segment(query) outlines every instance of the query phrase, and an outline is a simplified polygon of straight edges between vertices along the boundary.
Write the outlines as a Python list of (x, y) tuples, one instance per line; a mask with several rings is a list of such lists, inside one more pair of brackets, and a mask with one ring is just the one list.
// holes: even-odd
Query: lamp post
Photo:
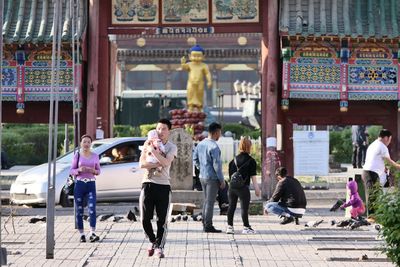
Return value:
[(53, 259), (54, 257), (55, 238), (54, 233), (55, 209), (55, 185), (56, 163), (57, 152), (58, 112), (59, 81), (61, 52), (61, 44), (62, 26), (61, 22), (62, 16), (62, 0), (54, 0), (54, 9), (53, 32), (51, 76), (50, 110), (49, 111), (49, 131), (48, 154), (48, 180), (47, 191), (46, 214), (46, 259)]

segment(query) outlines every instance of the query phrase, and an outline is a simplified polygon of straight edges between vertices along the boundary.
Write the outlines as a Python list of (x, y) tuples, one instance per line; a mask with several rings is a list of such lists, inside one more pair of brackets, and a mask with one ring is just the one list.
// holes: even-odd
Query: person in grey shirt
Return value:
[(200, 142), (195, 149), (193, 155), (193, 163), (200, 171), (199, 177), (203, 190), (204, 201), (203, 206), (203, 228), (204, 232), (219, 233), (222, 231), (215, 228), (212, 221), (214, 205), (219, 188), (224, 189), (225, 187), (225, 183), (222, 170), (221, 152), (217, 144), (217, 142), (221, 135), (221, 130), (222, 128), (220, 124), (214, 122), (209, 125), (208, 130), (209, 133), (207, 138)]

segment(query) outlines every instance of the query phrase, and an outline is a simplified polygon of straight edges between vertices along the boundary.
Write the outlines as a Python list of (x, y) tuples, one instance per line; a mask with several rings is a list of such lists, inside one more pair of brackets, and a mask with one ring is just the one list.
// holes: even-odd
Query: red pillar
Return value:
[(99, 57), (98, 65), (99, 63), (98, 70), (98, 107), (99, 107), (97, 111), (98, 117), (101, 117), (101, 121), (102, 129), (104, 132), (104, 137), (110, 137), (110, 128), (112, 125), (110, 118), (110, 114), (112, 114), (114, 105), (113, 104), (114, 95), (111, 90), (111, 86), (112, 75), (110, 71), (110, 44), (108, 36), (108, 27), (110, 16), (111, 1), (98, 1), (100, 6), (99, 12), (100, 16), (99, 25), (99, 48), (98, 59)]
[(97, 118), (100, 117), (101, 126), (105, 137), (110, 137), (110, 112), (111, 108), (110, 101), (110, 55), (107, 28), (109, 19), (109, 12), (111, 5), (109, 1), (100, 1), (90, 0), (89, 3), (88, 46), (88, 72), (87, 87), (86, 132), (95, 138), (95, 136), (97, 125)]
[(99, 77), (99, 40), (100, 18), (99, 14), (100, 6), (100, 1), (90, 0), (89, 5), (88, 42), (88, 77), (87, 81), (86, 122), (86, 133), (94, 137), (95, 137), (97, 110), (98, 106), (97, 104)]
[[(277, 106), (278, 96), (279, 74), (279, 60), (280, 56), (279, 45), (278, 20), (278, 0), (270, 0), (263, 3), (262, 11), (263, 23), (262, 54), (262, 141), (263, 145), (262, 154), (263, 158), (262, 175), (262, 195), (265, 199), (270, 197), (275, 186), (275, 179), (272, 173), (269, 172), (275, 167), (267, 166), (267, 155), (266, 138), (271, 137), (276, 137), (276, 132), (278, 105)], [(276, 150), (276, 148), (269, 147), (268, 150)]]

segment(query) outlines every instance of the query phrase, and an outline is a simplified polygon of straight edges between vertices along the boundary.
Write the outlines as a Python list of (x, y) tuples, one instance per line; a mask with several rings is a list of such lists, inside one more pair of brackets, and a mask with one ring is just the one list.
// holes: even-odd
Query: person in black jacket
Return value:
[(250, 155), (251, 148), (252, 144), (250, 139), (246, 138), (242, 138), (239, 144), (239, 148), (240, 154), (235, 157), (235, 159), (230, 162), (229, 167), (229, 176), (231, 177), (234, 172), (239, 171), (245, 181), (243, 186), (239, 188), (234, 188), (230, 185), (228, 194), (229, 198), (229, 205), (228, 209), (227, 216), (228, 225), (226, 231), (227, 234), (234, 234), (233, 221), (235, 211), (237, 204), (238, 199), (240, 199), (241, 205), (241, 213), (243, 224), (243, 234), (252, 234), (256, 233), (249, 224), (248, 213), (250, 201), (250, 181), (252, 181), (254, 186), (256, 196), (260, 196), (261, 192), (257, 182), (256, 175), (256, 162)]
[(276, 170), (275, 174), (277, 178), (278, 182), (274, 192), (271, 198), (265, 206), (265, 214), (271, 213), (276, 214), (284, 218), (281, 224), (287, 224), (296, 221), (296, 224), (298, 224), (298, 218), (302, 217), (305, 212), (307, 203), (304, 191), (299, 181), (293, 177), (287, 175), (287, 171), (285, 167), (281, 167)]

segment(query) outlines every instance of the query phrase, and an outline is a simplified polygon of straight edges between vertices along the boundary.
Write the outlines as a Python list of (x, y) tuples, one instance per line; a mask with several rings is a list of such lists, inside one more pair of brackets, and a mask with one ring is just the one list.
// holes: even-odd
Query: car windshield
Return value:
[[(57, 158), (57, 162), (62, 163), (71, 163), (73, 158), (73, 149), (65, 154)], [(95, 142), (97, 143), (92, 143), (91, 149), (95, 152), (96, 152), (97, 148), (101, 147), (102, 146), (107, 144), (103, 143), (99, 143)]]

